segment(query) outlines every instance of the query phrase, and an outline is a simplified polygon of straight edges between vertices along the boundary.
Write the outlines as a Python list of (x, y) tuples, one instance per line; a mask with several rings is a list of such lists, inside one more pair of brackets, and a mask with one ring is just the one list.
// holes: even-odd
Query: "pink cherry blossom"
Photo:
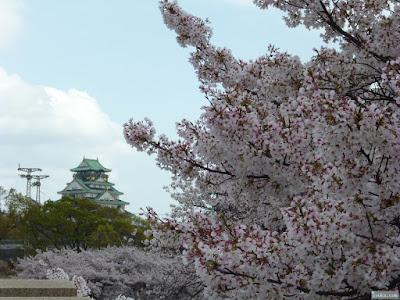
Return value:
[(123, 126), (126, 141), (138, 150), (155, 155), (158, 166), (172, 173), (173, 183), (169, 190), (178, 203), (170, 219), (162, 219), (150, 208), (148, 218), (154, 222), (152, 248), (183, 247), (184, 261), (195, 265), (197, 273), (205, 283), (204, 298), (252, 299), (279, 298), (308, 299), (340, 297), (349, 299), (368, 296), (372, 290), (389, 290), (398, 288), (400, 281), (400, 116), (400, 13), (400, 2), (392, 0), (253, 0), (260, 9), (275, 7), (285, 12), (287, 25), (321, 29), (325, 42), (338, 42), (340, 50), (322, 47), (309, 62), (302, 64), (299, 59), (270, 46), (266, 55), (247, 62), (235, 58), (228, 49), (215, 47), (210, 41), (212, 31), (208, 23), (182, 10), (177, 3), (165, 0), (159, 3), (166, 26), (177, 33), (177, 40), (184, 47), (194, 47), (190, 59), (201, 84), (200, 88), (209, 103), (196, 123), (184, 119), (176, 126), (180, 139), (174, 142), (163, 135), (156, 139), (151, 121), (137, 122), (131, 120)]

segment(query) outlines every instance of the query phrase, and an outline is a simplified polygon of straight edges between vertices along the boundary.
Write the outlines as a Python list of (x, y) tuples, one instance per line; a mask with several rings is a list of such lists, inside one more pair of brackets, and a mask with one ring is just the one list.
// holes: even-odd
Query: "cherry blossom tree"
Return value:
[[(86, 297), (90, 295), (90, 289), (87, 285), (87, 282), (80, 276), (73, 275), (73, 277), (71, 281), (75, 286), (77, 289), (77, 296), (80, 297)], [(54, 280), (70, 280), (70, 278), (68, 274), (62, 269), (58, 267), (56, 268), (48, 269), (46, 273), (46, 275), (47, 279)], [(44, 264), (43, 262), (42, 265)]]
[(208, 101), (199, 120), (195, 122), (184, 120), (176, 125), (180, 140), (172, 141), (162, 134), (157, 138), (151, 120), (136, 121), (130, 120), (124, 125), (125, 140), (138, 150), (155, 156), (158, 166), (172, 173), (171, 195), (179, 202), (170, 219), (161, 219), (150, 208), (148, 217), (155, 222), (153, 247), (183, 246), (186, 263), (194, 262), (198, 273), (206, 285), (205, 294), (207, 299), (231, 298), (240, 299), (291, 298), (295, 299), (338, 298), (354, 299), (369, 298), (371, 290), (389, 290), (398, 288), (400, 281), (400, 65), (400, 1), (393, 0), (253, 0), (260, 9), (275, 7), (286, 13), (285, 20), (289, 27), (304, 26), (310, 29), (320, 29), (325, 43), (334, 42), (339, 50), (325, 46), (317, 50), (309, 62), (303, 64), (298, 57), (283, 53), (271, 45), (267, 54), (249, 62), (235, 58), (228, 49), (215, 47), (211, 42), (212, 31), (207, 22), (184, 11), (177, 3), (165, 0), (159, 3), (166, 26), (175, 31), (179, 45), (193, 48), (190, 58), (201, 84), (200, 88)]
[(16, 267), (17, 278), (58, 279), (71, 279), (77, 288), (79, 297), (90, 295), (97, 299), (114, 299), (120, 295), (137, 299), (194, 299), (202, 299), (203, 283), (195, 273), (193, 265), (183, 266), (181, 256), (173, 256), (158, 252), (156, 253), (146, 252), (139, 248), (127, 246), (123, 247), (112, 247), (96, 250), (87, 250), (79, 253), (75, 251), (66, 249), (42, 252), (33, 257), (26, 257), (18, 260)]

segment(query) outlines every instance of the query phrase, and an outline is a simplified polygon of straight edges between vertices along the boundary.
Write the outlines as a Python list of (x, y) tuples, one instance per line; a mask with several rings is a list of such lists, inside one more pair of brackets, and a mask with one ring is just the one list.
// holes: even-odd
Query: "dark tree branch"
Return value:
[(329, 20), (324, 19), (321, 15), (321, 17), (325, 23), (329, 25), (333, 30), (337, 32), (344, 37), (344, 39), (353, 44), (357, 47), (365, 50), (380, 61), (386, 63), (387, 61), (391, 59), (391, 57), (387, 56), (380, 55), (376, 53), (373, 51), (366, 49), (364, 44), (360, 36), (359, 35), (356, 37), (343, 30), (336, 22), (333, 18), (331, 14), (327, 9), (325, 5), (322, 1), (320, 1), (321, 9), (322, 7), (322, 12), (328, 19)]

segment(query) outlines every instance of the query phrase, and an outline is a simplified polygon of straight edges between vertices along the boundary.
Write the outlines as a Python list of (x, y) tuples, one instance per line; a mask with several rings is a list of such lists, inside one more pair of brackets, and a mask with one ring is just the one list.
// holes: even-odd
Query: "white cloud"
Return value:
[(10, 47), (21, 32), (23, 27), (23, 21), (22, 17), (20, 13), (23, 8), (23, 3), (19, 0), (0, 0), (0, 48), (4, 49)]
[(66, 92), (50, 87), (33, 86), (26, 83), (16, 75), (8, 75), (5, 70), (0, 68), (0, 101), (2, 108), (0, 115), (0, 133), (9, 136), (21, 134), (37, 136), (40, 133), (42, 140), (49, 140), (45, 137), (50, 137), (53, 142), (56, 139), (77, 139), (104, 140), (104, 135), (109, 135), (120, 130), (120, 126), (112, 122), (107, 115), (102, 112), (95, 99), (91, 97), (86, 93), (75, 89), (71, 89)]

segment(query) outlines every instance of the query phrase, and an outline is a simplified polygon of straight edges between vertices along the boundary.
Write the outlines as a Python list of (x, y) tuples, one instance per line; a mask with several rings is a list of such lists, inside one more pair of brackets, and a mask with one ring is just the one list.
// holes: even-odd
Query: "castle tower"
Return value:
[(84, 158), (78, 167), (69, 170), (74, 172), (73, 179), (70, 183), (67, 183), (67, 187), (57, 193), (64, 196), (68, 196), (73, 198), (77, 197), (86, 198), (93, 200), (98, 204), (109, 207), (113, 207), (121, 210), (125, 210), (125, 206), (130, 203), (120, 200), (118, 197), (124, 193), (118, 191), (114, 188), (114, 184), (108, 181), (108, 177), (107, 173), (112, 171), (102, 166), (98, 160)]

